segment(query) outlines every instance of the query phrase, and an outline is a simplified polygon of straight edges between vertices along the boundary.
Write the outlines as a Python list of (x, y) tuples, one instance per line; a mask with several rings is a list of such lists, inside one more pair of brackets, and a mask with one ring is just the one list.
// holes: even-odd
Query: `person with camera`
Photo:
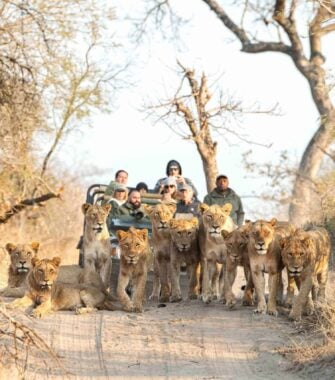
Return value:
[(146, 217), (141, 204), (141, 195), (139, 191), (135, 189), (131, 189), (129, 193), (127, 201), (119, 207), (115, 207), (111, 210), (110, 215), (114, 218), (128, 216), (138, 221)]
[(171, 160), (167, 163), (166, 170), (166, 177), (160, 178), (157, 182), (154, 188), (154, 191), (158, 193), (163, 194), (164, 192), (164, 186), (166, 186), (166, 180), (171, 177), (175, 177), (174, 178), (176, 182), (177, 186), (181, 186), (185, 184), (189, 185), (192, 189), (194, 194), (194, 197), (197, 198), (198, 193), (196, 188), (190, 179), (183, 176), (182, 175), (182, 170), (181, 166), (179, 162), (175, 160)]

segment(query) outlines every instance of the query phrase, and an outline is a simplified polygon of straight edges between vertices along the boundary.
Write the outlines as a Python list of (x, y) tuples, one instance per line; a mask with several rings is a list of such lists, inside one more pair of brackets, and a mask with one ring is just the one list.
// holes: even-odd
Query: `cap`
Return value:
[(189, 185), (185, 183), (184, 183), (180, 185), (179, 184), (178, 189), (179, 191), (184, 190), (193, 191), (192, 187)]
[(119, 183), (115, 186), (114, 191), (121, 191), (119, 192), (123, 191), (127, 191), (127, 187), (122, 184), (119, 184)]
[(164, 180), (163, 185), (165, 186), (172, 185), (177, 186), (177, 185), (176, 181), (174, 177), (168, 177)]
[(220, 180), (221, 179), (228, 179), (228, 176), (226, 175), (221, 174), (216, 177), (216, 181)]

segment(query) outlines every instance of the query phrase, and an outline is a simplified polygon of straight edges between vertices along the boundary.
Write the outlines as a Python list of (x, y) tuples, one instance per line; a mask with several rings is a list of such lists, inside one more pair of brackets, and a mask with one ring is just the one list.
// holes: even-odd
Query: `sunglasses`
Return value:
[(177, 171), (180, 169), (177, 167), (170, 167), (169, 170), (172, 171)]
[(165, 185), (164, 188), (166, 189), (170, 188), (174, 188), (176, 186), (174, 185)]

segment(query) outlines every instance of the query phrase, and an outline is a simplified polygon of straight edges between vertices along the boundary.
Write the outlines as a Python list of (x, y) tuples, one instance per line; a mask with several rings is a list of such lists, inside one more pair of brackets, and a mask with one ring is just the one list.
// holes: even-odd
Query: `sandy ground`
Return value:
[[(253, 315), (253, 307), (244, 307), (239, 304), (232, 311), (218, 302), (206, 305), (199, 301), (186, 301), (176, 304), (168, 304), (164, 307), (160, 307), (155, 303), (148, 302), (143, 314), (133, 314), (120, 311), (111, 312), (101, 311), (87, 315), (75, 315), (71, 312), (58, 312), (39, 321), (16, 311), (15, 318), (36, 330), (58, 355), (66, 370), (66, 374), (58, 368), (52, 368), (54, 361), (50, 359), (38, 360), (34, 357), (29, 358), (29, 364), (25, 371), (24, 379), (88, 379), (92, 378), (107, 379), (155, 379), (159, 378), (172, 379), (274, 379), (303, 379), (312, 378), (287, 371), (289, 364), (283, 356), (276, 352), (276, 349), (292, 344), (294, 324), (289, 322), (283, 309), (278, 317)], [(243, 281), (240, 271), (234, 292), (240, 297), (242, 293), (239, 289)], [(8, 378), (8, 373), (0, 373), (0, 378)], [(182, 283), (186, 284), (186, 277), (182, 277)], [(11, 378), (15, 378), (12, 371)]]

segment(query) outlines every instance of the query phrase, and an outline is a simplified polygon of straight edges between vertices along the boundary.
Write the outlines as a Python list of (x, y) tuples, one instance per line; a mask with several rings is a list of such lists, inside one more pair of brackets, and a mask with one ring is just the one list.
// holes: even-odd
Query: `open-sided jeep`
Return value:
[[(117, 247), (118, 243), (116, 236), (116, 230), (128, 230), (132, 226), (138, 229), (147, 228), (151, 236), (152, 228), (150, 221), (146, 217), (137, 221), (134, 217), (132, 221), (130, 218), (124, 218), (120, 217), (118, 218), (114, 218), (109, 225), (109, 229), (111, 241), (111, 244)], [(107, 185), (103, 184), (93, 184), (87, 189), (86, 196), (86, 203), (92, 204), (101, 204), (104, 198), (104, 194), (107, 187)], [(153, 205), (159, 203), (159, 195), (153, 192), (153, 190), (149, 190), (147, 194), (141, 197), (142, 204), (151, 204)], [(79, 241), (77, 245), (77, 249), (79, 249), (79, 265), (83, 266), (84, 254), (82, 248), (82, 240), (83, 236), (81, 236)], [(130, 189), (132, 187), (127, 187)], [(83, 228), (84, 231), (85, 224)]]

